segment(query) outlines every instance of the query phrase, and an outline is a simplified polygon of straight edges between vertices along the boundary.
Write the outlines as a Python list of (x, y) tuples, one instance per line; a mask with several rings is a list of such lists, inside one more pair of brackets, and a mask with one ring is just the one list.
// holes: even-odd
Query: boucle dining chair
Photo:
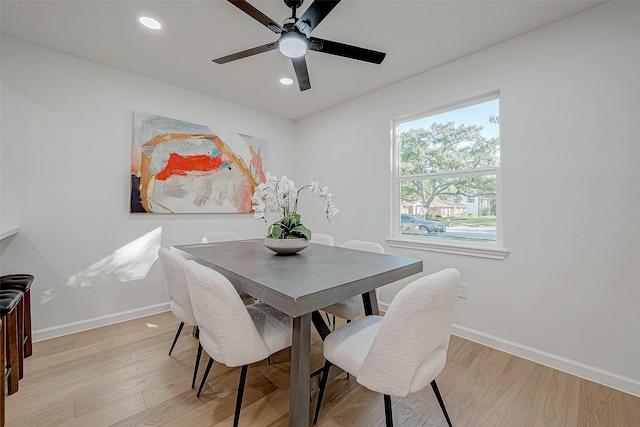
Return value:
[[(231, 231), (215, 231), (206, 233), (203, 237), (201, 243), (211, 243), (228, 241), (241, 240), (242, 238), (238, 233)], [(238, 292), (241, 297), (246, 304), (253, 304), (255, 301), (255, 299), (249, 295), (243, 292)]]
[(219, 231), (215, 232), (211, 232), (205, 233), (200, 243), (209, 243), (226, 241), (241, 240), (242, 238), (238, 233), (230, 231)]
[[(158, 253), (162, 266), (168, 293), (170, 298), (170, 308), (172, 313), (180, 320), (180, 324), (176, 333), (172, 344), (169, 351), (170, 356), (177, 342), (185, 323), (197, 327), (197, 323), (193, 311), (192, 307), (185, 275), (185, 267), (186, 259), (166, 248), (161, 247)], [(192, 388), (194, 388), (202, 350), (199, 343), (194, 369), (192, 384)]]
[[(333, 328), (335, 331), (335, 317), (346, 319), (349, 324), (349, 322), (356, 317), (364, 313), (364, 306), (360, 294), (323, 308), (321, 310), (333, 316)], [(385, 252), (383, 247), (379, 244), (374, 242), (358, 240), (351, 240), (344, 243), (341, 247), (345, 248), (384, 254)]]
[(201, 265), (193, 261), (188, 261), (185, 268), (186, 276), (195, 317), (200, 329), (200, 342), (210, 358), (197, 393), (200, 396), (214, 361), (222, 363), (229, 367), (242, 367), (238, 387), (234, 420), (234, 427), (238, 425), (248, 367), (249, 364), (264, 360), (274, 353), (291, 346), (292, 332), (292, 318), (264, 303), (259, 303), (246, 306), (231, 283), (221, 274), (210, 268)]
[(446, 362), (453, 313), (459, 286), (459, 271), (450, 268), (416, 280), (401, 290), (392, 301), (384, 317), (373, 315), (359, 319), (329, 334), (324, 341), (324, 354), (326, 361), (322, 375), (314, 419), (316, 424), (326, 386), (329, 368), (334, 364), (356, 377), (358, 382), (369, 389), (384, 394), (386, 426), (393, 426), (391, 396), (403, 397), (431, 385), (448, 425), (452, 425), (435, 380), (444, 367)]
[(311, 236), (311, 243), (321, 244), (331, 246), (335, 245), (334, 244), (334, 238), (332, 235), (321, 233), (317, 233), (313, 232)]

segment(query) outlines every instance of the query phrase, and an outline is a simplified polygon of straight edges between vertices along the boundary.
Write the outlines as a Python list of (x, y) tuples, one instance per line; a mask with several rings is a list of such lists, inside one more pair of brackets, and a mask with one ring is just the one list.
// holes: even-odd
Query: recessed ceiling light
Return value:
[(289, 85), (293, 84), (293, 80), (292, 79), (287, 77), (284, 77), (280, 79), (280, 83), (284, 85)]
[(153, 18), (144, 16), (139, 18), (140, 23), (146, 27), (152, 29), (156, 30), (161, 28), (161, 24), (156, 20)]

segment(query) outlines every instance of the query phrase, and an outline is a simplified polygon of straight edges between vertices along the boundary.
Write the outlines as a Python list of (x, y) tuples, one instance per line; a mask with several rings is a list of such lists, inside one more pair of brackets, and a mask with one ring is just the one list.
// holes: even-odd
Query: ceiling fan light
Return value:
[(283, 34), (278, 41), (278, 46), (281, 53), (286, 56), (291, 58), (295, 58), (303, 56), (307, 52), (308, 43), (305, 37), (292, 32)]

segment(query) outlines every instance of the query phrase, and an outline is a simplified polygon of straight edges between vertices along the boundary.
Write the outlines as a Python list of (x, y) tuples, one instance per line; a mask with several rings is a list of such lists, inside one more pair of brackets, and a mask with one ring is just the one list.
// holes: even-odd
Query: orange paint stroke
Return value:
[(170, 153), (169, 159), (167, 161), (165, 168), (157, 174), (155, 178), (163, 181), (174, 175), (182, 176), (186, 176), (188, 172), (211, 172), (219, 170), (223, 163), (222, 156), (213, 157), (206, 155), (183, 156), (176, 153)]

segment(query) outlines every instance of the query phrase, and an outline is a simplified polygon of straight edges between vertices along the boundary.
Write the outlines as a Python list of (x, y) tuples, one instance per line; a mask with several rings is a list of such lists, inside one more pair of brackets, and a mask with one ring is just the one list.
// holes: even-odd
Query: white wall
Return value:
[(3, 230), (18, 225), (20, 234), (2, 241), (1, 274), (24, 272), (36, 275), (32, 291), (35, 339), (44, 338), (168, 309), (168, 298), (158, 261), (146, 275), (134, 275), (141, 263), (154, 260), (153, 242), (135, 240), (142, 236), (155, 237), (161, 226), (161, 245), (199, 242), (204, 232), (225, 229), (237, 231), (244, 237), (256, 237), (265, 233), (265, 225), (250, 214), (194, 215), (157, 215), (129, 214), (130, 162), (133, 111), (137, 110), (266, 138), (268, 143), (267, 169), (279, 173), (291, 160), (294, 126), (291, 121), (15, 40), (2, 37), (1, 221)]
[[(623, 2), (610, 3), (346, 103), (296, 123), (296, 158), (313, 160), (297, 171), (299, 181), (317, 180), (331, 188), (341, 212), (329, 226), (316, 209), (305, 212), (305, 224), (316, 231), (334, 234), (337, 245), (349, 239), (368, 239), (384, 244), (390, 233), (390, 123), (394, 119), (427, 111), (500, 89), (503, 180), (504, 243), (511, 253), (502, 261), (385, 247), (388, 253), (424, 259), (425, 274), (450, 266), (458, 269), (469, 288), (469, 300), (458, 300), (455, 316), (456, 333), (541, 362), (640, 395), (640, 281), (638, 277), (640, 215), (638, 118), (640, 114), (640, 3)], [(388, 303), (404, 283), (383, 288), (381, 300)], [(558, 210), (574, 214), (556, 215)]]

